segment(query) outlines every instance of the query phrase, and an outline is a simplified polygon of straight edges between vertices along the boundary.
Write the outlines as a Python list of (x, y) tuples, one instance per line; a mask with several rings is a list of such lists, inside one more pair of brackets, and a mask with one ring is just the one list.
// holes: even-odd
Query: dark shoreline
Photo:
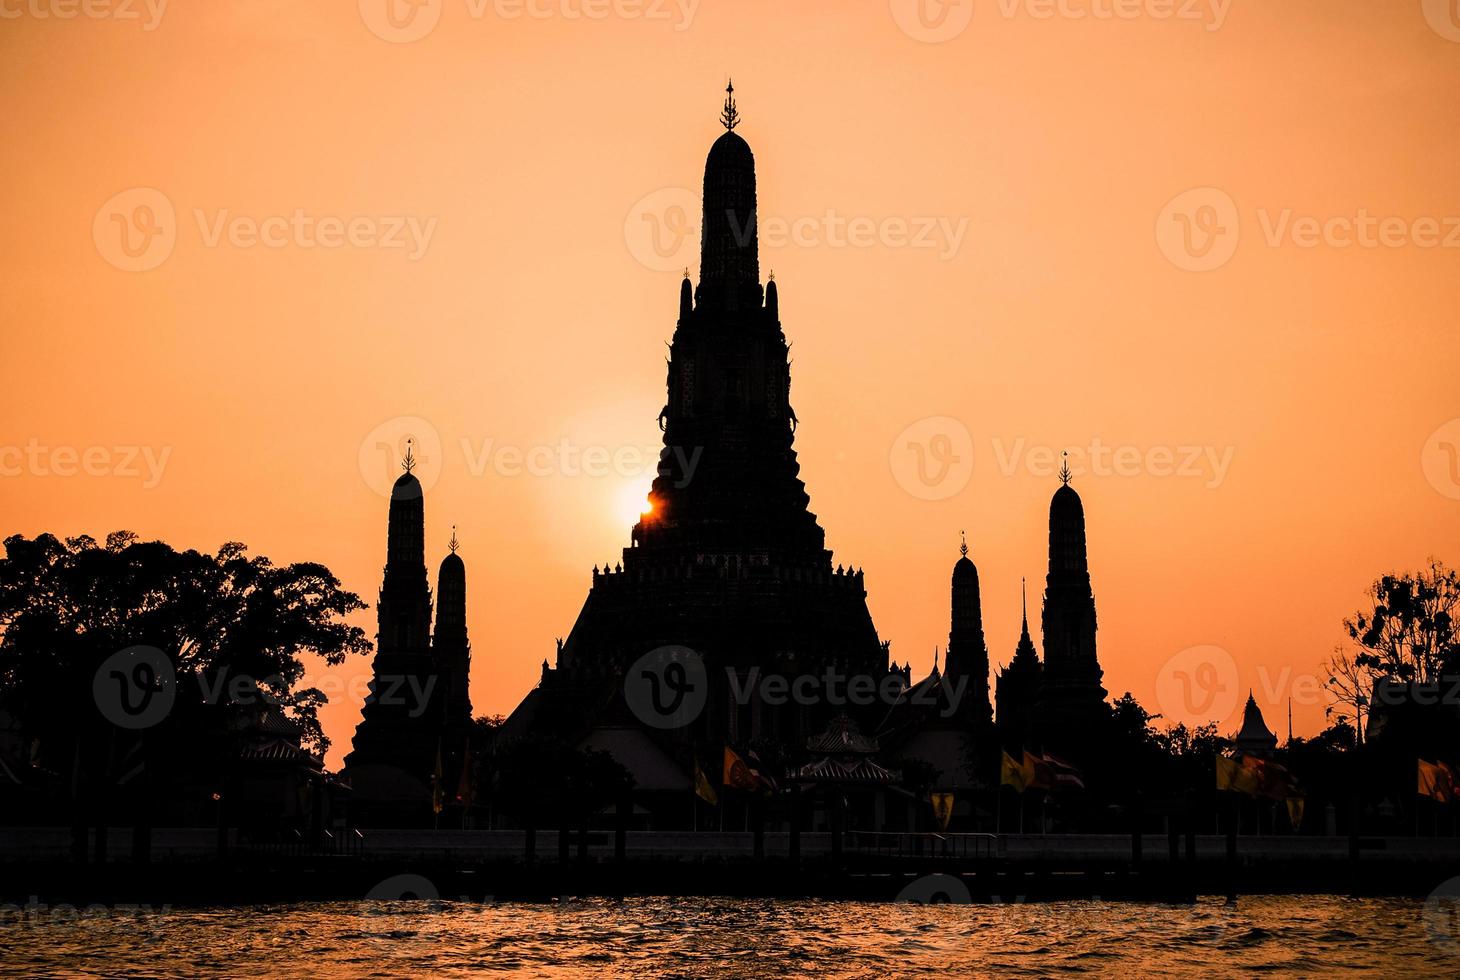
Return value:
[(9, 916), (28, 904), (59, 905), (241, 906), (296, 901), (420, 899), (547, 902), (575, 897), (647, 895), (875, 901), (1032, 902), (1071, 899), (1101, 899), (1190, 903), (1199, 895), (1298, 894), (1425, 896), (1460, 873), (1460, 839), (1424, 838), (1314, 839), (1290, 838), (1239, 838), (1235, 860), (1229, 859), (1223, 838), (1209, 836), (1175, 841), (1147, 836), (1137, 860), (1129, 837), (1004, 837), (995, 852), (975, 856), (888, 854), (847, 851), (833, 856), (814, 839), (795, 861), (768, 839), (759, 858), (724, 844), (743, 835), (707, 834), (703, 846), (690, 853), (647, 853), (659, 835), (645, 835), (621, 855), (600, 846), (577, 853), (575, 834), (566, 861), (560, 861), (555, 832), (541, 832), (533, 863), (499, 846), (511, 842), (511, 832), (487, 832), (495, 847), (462, 847), (462, 842), (485, 834), (422, 832), (424, 840), (411, 846), (382, 844), (378, 853), (294, 854), (235, 848), (222, 855), (164, 856), (142, 865), (121, 859), (95, 864), (11, 851), (0, 864), (0, 911)]

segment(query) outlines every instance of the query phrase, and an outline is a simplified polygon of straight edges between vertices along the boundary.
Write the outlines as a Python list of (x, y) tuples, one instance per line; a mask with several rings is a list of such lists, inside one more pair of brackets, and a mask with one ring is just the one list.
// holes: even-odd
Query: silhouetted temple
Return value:
[[(821, 674), (830, 666), (845, 674), (886, 675), (887, 655), (867, 610), (862, 572), (834, 565), (805, 489), (793, 445), (796, 418), (791, 406), (788, 347), (778, 314), (777, 283), (760, 283), (757, 254), (755, 169), (751, 148), (734, 130), (738, 119), (732, 95), (725, 104), (725, 131), (710, 149), (705, 169), (700, 282), (693, 288), (687, 275), (680, 287), (678, 322), (670, 345), (666, 402), (660, 416), (664, 448), (645, 512), (615, 568), (595, 569), (589, 594), (552, 667), (545, 667), (539, 688), (508, 722), (511, 730), (574, 732), (624, 716), (616, 683), (635, 659), (659, 646), (683, 645), (699, 653), (709, 670), (709, 705), (682, 739), (712, 746), (767, 735), (798, 745), (827, 721), (792, 704), (774, 710), (756, 697), (732, 698), (725, 668), (741, 676)], [(687, 772), (691, 761), (683, 751), (676, 760)]]
[(1041, 682), (1042, 666), (1029, 632), (1026, 591), (1024, 596), (1021, 632), (1012, 660), (999, 674), (996, 683), (997, 726), (1003, 746), (1012, 751), (1034, 744), (1035, 728), (1035, 708)]
[(1083, 503), (1070, 485), (1070, 473), (1066, 465), (1050, 505), (1049, 561), (1042, 621), (1044, 655), (1035, 720), (1045, 745), (1068, 750), (1087, 743), (1092, 728), (1104, 721), (1106, 692), (1101, 684), (1103, 673), (1096, 655), (1096, 613), (1088, 566)]
[[(1045, 661), (1041, 663), (1029, 635), (1027, 615), (1015, 658), (999, 677), (996, 739), (978, 573), (964, 542), (952, 571), (947, 660), (919, 682), (890, 659), (869, 615), (862, 572), (834, 564), (801, 478), (794, 445), (797, 420), (790, 402), (790, 364), (774, 276), (762, 286), (757, 256), (755, 164), (750, 147), (735, 131), (739, 118), (730, 88), (722, 117), (725, 130), (710, 148), (704, 171), (700, 279), (681, 281), (677, 321), (668, 357), (661, 460), (645, 511), (617, 562), (594, 569), (587, 597), (553, 664), (544, 660), (540, 681), (508, 718), (501, 732), (505, 738), (545, 736), (610, 751), (634, 778), (651, 823), (687, 821), (695, 769), (714, 773), (723, 748), (771, 753), (774, 773), (812, 789), (811, 775), (832, 771), (898, 773), (901, 766), (925, 775), (923, 789), (960, 794), (953, 815), (965, 827), (992, 816), (973, 804), (973, 795), (997, 786), (998, 744), (1064, 747), (1103, 722), (1106, 710), (1095, 646), (1095, 611), (1086, 558), (1083, 508), (1065, 470), (1051, 505), (1049, 566), (1043, 614)], [(628, 674), (641, 658), (684, 666), (684, 655), (665, 648), (690, 648), (704, 664), (705, 701), (682, 723), (657, 725), (625, 690), (640, 680)], [(827, 678), (828, 674), (877, 683), (892, 696), (862, 706), (823, 697), (768, 699), (757, 679)], [(861, 783), (861, 826), (913, 825), (917, 797), (888, 777)], [(825, 753), (827, 732), (856, 747), (858, 760)], [(822, 785), (823, 801), (846, 795), (845, 779)], [(652, 678), (655, 694), (675, 694), (668, 671)]]
[(378, 631), (370, 692), (342, 774), (353, 790), (351, 805), (356, 822), (397, 825), (419, 824), (431, 819), (433, 800), (454, 796), (444, 790), (456, 787), (470, 729), (471, 711), (467, 687), (470, 653), (466, 624), (465, 570), (454, 536), (439, 571), (434, 641), (431, 635), (432, 600), (424, 560), (424, 496), (409, 449), (402, 474), (395, 483), (390, 497), (386, 563), (377, 608)]

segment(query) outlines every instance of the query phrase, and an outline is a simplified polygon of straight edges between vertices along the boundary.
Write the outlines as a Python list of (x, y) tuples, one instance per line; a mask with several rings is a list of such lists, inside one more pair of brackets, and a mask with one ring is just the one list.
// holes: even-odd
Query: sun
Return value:
[(652, 480), (630, 482), (623, 485), (616, 496), (614, 513), (618, 520), (632, 525), (640, 520), (641, 516), (652, 512), (653, 506), (648, 499), (648, 493), (652, 485)]

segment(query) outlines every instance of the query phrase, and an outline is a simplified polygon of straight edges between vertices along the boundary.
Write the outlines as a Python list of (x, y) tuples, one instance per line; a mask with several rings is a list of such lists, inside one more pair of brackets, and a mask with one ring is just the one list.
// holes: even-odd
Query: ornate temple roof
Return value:
[(1242, 727), (1235, 737), (1234, 742), (1237, 748), (1246, 751), (1270, 751), (1276, 748), (1278, 738), (1266, 725), (1262, 713), (1250, 691), (1249, 696), (1245, 706)]
[(848, 754), (869, 755), (878, 751), (879, 747), (877, 740), (873, 737), (862, 735), (853, 720), (845, 714), (839, 714), (831, 720), (826, 730), (808, 739), (807, 748), (809, 752), (831, 755), (844, 755)]

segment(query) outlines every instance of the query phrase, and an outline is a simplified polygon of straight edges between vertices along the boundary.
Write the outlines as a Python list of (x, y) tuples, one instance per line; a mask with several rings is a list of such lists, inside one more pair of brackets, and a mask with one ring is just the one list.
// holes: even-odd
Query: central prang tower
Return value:
[(720, 118), (725, 130), (709, 150), (704, 176), (700, 282), (694, 288), (686, 271), (668, 363), (667, 400), (659, 416), (665, 446), (645, 511), (615, 568), (594, 571), (592, 589), (568, 638), (559, 645), (557, 668), (545, 668), (535, 718), (560, 714), (557, 725), (586, 725), (598, 692), (620, 688), (624, 670), (638, 657), (662, 645), (686, 645), (704, 657), (711, 684), (709, 706), (688, 736), (702, 743), (742, 742), (764, 734), (797, 745), (822, 721), (819, 708), (763, 705), (729, 697), (725, 667), (739, 674), (823, 675), (829, 667), (849, 675), (885, 676), (888, 656), (867, 610), (862, 572), (834, 566), (802, 480), (793, 441), (797, 420), (790, 403), (790, 364), (774, 278), (762, 288), (757, 255), (755, 166), (751, 148), (735, 130), (740, 121), (731, 86)]

